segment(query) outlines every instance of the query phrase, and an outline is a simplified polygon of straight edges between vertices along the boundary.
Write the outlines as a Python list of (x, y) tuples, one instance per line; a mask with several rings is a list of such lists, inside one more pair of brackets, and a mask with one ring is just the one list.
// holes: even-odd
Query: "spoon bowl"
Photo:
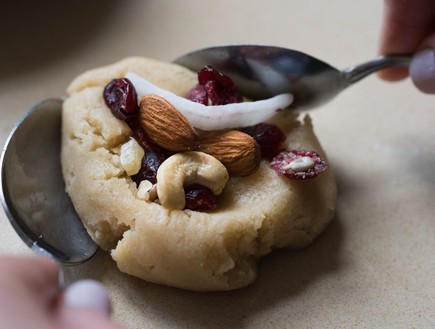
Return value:
[(343, 70), (339, 70), (320, 60), (304, 53), (289, 49), (272, 46), (250, 45), (232, 45), (207, 48), (194, 51), (176, 59), (175, 63), (196, 71), (207, 65), (213, 66), (221, 72), (228, 75), (233, 79), (243, 95), (255, 100), (267, 98), (283, 93), (292, 93), (295, 99), (290, 109), (306, 110), (314, 108), (328, 101), (340, 93), (344, 89), (372, 73), (385, 68), (394, 66), (407, 67), (411, 58), (407, 56), (379, 56), (370, 61)]
[(65, 190), (65, 184), (63, 179), (60, 160), (61, 120), (62, 99), (49, 99), (34, 106), (16, 125), (10, 134), (5, 145), (0, 162), (1, 175), (0, 180), (0, 200), (8, 218), (14, 229), (25, 243), (34, 251), (40, 255), (52, 257), (63, 265), (71, 265), (83, 263), (92, 257), (97, 250), (97, 246), (87, 233), (74, 208)]

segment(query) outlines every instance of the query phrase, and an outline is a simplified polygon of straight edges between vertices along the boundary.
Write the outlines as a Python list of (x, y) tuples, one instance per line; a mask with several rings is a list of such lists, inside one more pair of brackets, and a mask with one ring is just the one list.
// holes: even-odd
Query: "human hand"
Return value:
[[(58, 285), (58, 269), (52, 261), (41, 257), (16, 257), (0, 256), (0, 328), (17, 329), (37, 328), (56, 329), (122, 329), (109, 318), (110, 300), (103, 288), (98, 284), (92, 281), (80, 281), (68, 287), (64, 293), (59, 296)], [(87, 296), (83, 299), (84, 291)]]
[[(435, 0), (384, 0), (384, 17), (381, 35), (380, 54), (414, 54), (409, 69), (409, 75), (417, 88), (426, 93), (435, 93)], [(379, 73), (380, 77), (386, 80), (395, 81), (405, 78), (408, 74), (408, 70), (396, 68), (392, 68), (384, 70)]]

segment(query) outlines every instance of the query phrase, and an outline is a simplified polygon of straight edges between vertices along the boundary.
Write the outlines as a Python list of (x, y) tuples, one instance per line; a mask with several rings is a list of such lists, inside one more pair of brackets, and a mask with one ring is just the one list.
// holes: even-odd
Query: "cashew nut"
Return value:
[(228, 181), (229, 175), (224, 165), (218, 160), (212, 156), (202, 152), (194, 151), (174, 154), (162, 163), (157, 172), (157, 191), (158, 197), (162, 206), (168, 209), (175, 209), (182, 210), (185, 206), (185, 197), (184, 186), (196, 183), (204, 186), (210, 189), (214, 195), (220, 194)]

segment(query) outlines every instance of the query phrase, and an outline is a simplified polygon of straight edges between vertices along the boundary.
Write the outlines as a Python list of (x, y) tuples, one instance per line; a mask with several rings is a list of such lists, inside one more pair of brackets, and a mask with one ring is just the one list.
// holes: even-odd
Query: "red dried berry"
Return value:
[(201, 69), (198, 73), (198, 81), (200, 85), (204, 85), (208, 82), (210, 81), (214, 81), (224, 88), (226, 88), (230, 89), (235, 87), (235, 85), (231, 78), (224, 74), (220, 72), (211, 66), (205, 66), (205, 67)]
[(166, 160), (168, 156), (163, 153), (159, 153), (152, 151), (146, 151), (144, 156), (142, 160), (142, 164), (139, 172), (135, 175), (131, 176), (132, 179), (138, 186), (142, 180), (148, 180), (154, 184), (157, 182), (156, 175), (157, 177), (157, 171), (161, 164)]
[(302, 151), (294, 150), (292, 151), (283, 151), (273, 158), (270, 166), (278, 173), (292, 179), (306, 179), (313, 178), (322, 173), (327, 169), (328, 165), (322, 158), (320, 155), (313, 151)]
[(105, 86), (103, 93), (103, 97), (106, 104), (116, 118), (120, 119), (125, 121), (130, 119), (138, 114), (139, 108), (137, 101), (137, 94), (135, 89), (131, 81), (125, 78), (121, 78), (119, 79), (114, 79)]
[(189, 92), (187, 98), (193, 101), (206, 105), (224, 105), (226, 104), (242, 102), (243, 98), (236, 86), (231, 78), (221, 73), (212, 67), (207, 65), (198, 72), (198, 82), (200, 83)]
[(186, 204), (185, 209), (198, 210), (198, 211), (211, 210), (215, 209), (217, 206), (217, 202), (216, 198), (209, 189), (203, 186), (199, 185), (192, 185), (185, 188)]
[(198, 83), (198, 85), (191, 89), (186, 97), (186, 98), (190, 100), (204, 105), (208, 105), (208, 96), (205, 90), (203, 85), (199, 85)]
[(281, 130), (281, 129), (274, 125), (265, 123), (259, 123), (259, 124), (245, 128), (246, 129), (241, 130), (254, 138), (261, 148), (262, 156), (266, 158), (272, 158), (282, 150), (281, 145), (285, 140), (286, 136)]
[(137, 116), (127, 122), (129, 126), (132, 131), (132, 136), (142, 147), (145, 151), (150, 150), (159, 153), (169, 154), (170, 152), (157, 144), (151, 139), (142, 127)]
[(209, 101), (211, 105), (223, 105), (233, 103), (238, 103), (243, 100), (241, 96), (238, 91), (233, 89), (227, 88), (223, 88), (218, 82), (214, 81), (209, 81), (203, 86), (208, 96)]

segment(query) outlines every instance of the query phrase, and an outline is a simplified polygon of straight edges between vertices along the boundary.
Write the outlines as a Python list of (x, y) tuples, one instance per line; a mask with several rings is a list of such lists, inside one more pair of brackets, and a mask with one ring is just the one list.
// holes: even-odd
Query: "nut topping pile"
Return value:
[[(262, 122), (246, 127), (208, 131), (198, 129), (172, 104), (165, 98), (151, 93), (145, 94), (139, 98), (133, 83), (127, 78), (113, 79), (104, 89), (103, 96), (106, 104), (115, 117), (126, 122), (132, 130), (132, 139), (122, 146), (120, 155), (121, 165), (139, 188), (138, 196), (150, 202), (157, 198), (161, 205), (168, 209), (214, 210), (217, 206), (217, 195), (221, 193), (229, 177), (250, 175), (258, 169), (262, 158), (269, 159), (272, 168), (282, 175), (292, 179), (303, 179), (312, 178), (325, 171), (328, 164), (314, 151), (288, 151), (281, 148), (286, 138), (285, 134), (276, 126)], [(242, 96), (230, 78), (211, 67), (204, 67), (198, 74), (198, 84), (187, 95), (187, 100), (209, 106), (222, 105), (243, 102)]]

